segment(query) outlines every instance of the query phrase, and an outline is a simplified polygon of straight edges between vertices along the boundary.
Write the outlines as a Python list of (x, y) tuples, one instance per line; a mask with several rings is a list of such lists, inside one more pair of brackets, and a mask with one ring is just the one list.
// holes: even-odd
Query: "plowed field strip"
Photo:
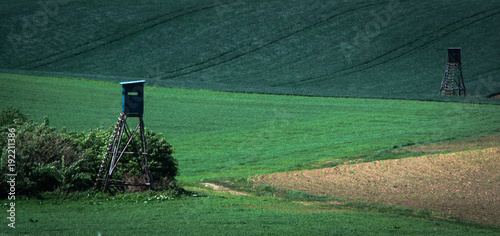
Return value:
[(490, 148), (490, 149), (431, 155), (393, 160), (388, 160), (342, 166), (313, 170), (308, 170), (271, 174), (260, 177), (260, 183), (274, 186), (278, 188), (301, 191), (314, 195), (321, 195), (358, 201), (375, 202), (386, 204), (398, 204), (417, 209), (428, 209), (438, 213), (447, 214), (454, 217), (491, 224), (500, 224), (500, 171), (500, 148)]
[(443, 179), (451, 181), (457, 177), (453, 173), (448, 171), (447, 169), (443, 169), (440, 165), (440, 163), (435, 161), (434, 156), (427, 156), (420, 158), (412, 158), (413, 165), (410, 164), (408, 168), (411, 173), (415, 175), (423, 178), (427, 177), (428, 178), (433, 178), (439, 176), (439, 179)]

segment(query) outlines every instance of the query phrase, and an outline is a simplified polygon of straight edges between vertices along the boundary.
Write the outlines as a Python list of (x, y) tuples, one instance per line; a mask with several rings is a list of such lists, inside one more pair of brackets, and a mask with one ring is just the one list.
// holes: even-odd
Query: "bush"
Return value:
[[(165, 189), (172, 187), (176, 188), (175, 181), (176, 183), (175, 177), (178, 175), (177, 160), (172, 157), (173, 151), (172, 146), (159, 133), (155, 133), (147, 129), (146, 128), (145, 133), (147, 150), (146, 151), (148, 159), (148, 167), (153, 177), (153, 181), (155, 188)], [(113, 173), (113, 179), (121, 179), (134, 182), (141, 181), (146, 181), (146, 177), (142, 169), (142, 164), (140, 159), (132, 155), (124, 155), (117, 164), (117, 167)], [(125, 134), (121, 144), (120, 150), (124, 149), (125, 143), (123, 141), (129, 138)], [(135, 138), (135, 143), (140, 143), (139, 137), (137, 134)], [(107, 132), (111, 135), (112, 129)]]
[(178, 173), (178, 167), (177, 160), (172, 157), (173, 149), (171, 145), (163, 138), (161, 134), (155, 133), (146, 129), (145, 135), (146, 137), (147, 149), (149, 164), (149, 169), (153, 176), (155, 186), (160, 187), (167, 187), (175, 183), (175, 178)]
[[(0, 116), (0, 137), (7, 137), (10, 128), (15, 128), (16, 132), (15, 142), (16, 158), (15, 162), (16, 184), (16, 195), (32, 195), (47, 191), (58, 191), (67, 192), (88, 190), (92, 188), (98, 172), (108, 140), (113, 130), (113, 126), (106, 131), (97, 129), (86, 132), (74, 132), (58, 131), (50, 126), (47, 117), (42, 124), (37, 124), (30, 121), (16, 108), (9, 107), (2, 110)], [(178, 173), (176, 160), (172, 157), (173, 149), (160, 134), (147, 130), (145, 133), (148, 146), (147, 150), (150, 170), (152, 172), (155, 185), (161, 187), (175, 186), (175, 177)], [(123, 157), (117, 170), (113, 177), (118, 178), (141, 174), (140, 160), (129, 155)], [(1, 173), (8, 173), (8, 165), (7, 138), (0, 138), (0, 144), (2, 148), (1, 157)], [(1, 189), (4, 194), (8, 194), (8, 186), (3, 183)], [(4, 174), (1, 178), (2, 183), (8, 182), (9, 177)]]
[(23, 114), (22, 113), (18, 108), (12, 107), (6, 107), (1, 111), (0, 118), (0, 127), (5, 127), (9, 125), (16, 124), (21, 124), (28, 120), (27, 116)]

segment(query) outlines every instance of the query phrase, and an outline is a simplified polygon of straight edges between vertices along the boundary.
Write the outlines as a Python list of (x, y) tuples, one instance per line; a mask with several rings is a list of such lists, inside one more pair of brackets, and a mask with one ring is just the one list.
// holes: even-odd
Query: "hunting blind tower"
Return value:
[[(152, 191), (153, 187), (153, 179), (148, 167), (148, 162), (146, 150), (146, 142), (144, 132), (143, 114), (144, 96), (144, 80), (138, 80), (140, 81), (120, 82), (122, 89), (122, 111), (115, 126), (114, 132), (111, 136), (107, 149), (104, 155), (94, 187), (95, 190), (100, 184), (104, 186), (103, 192), (106, 193), (110, 186), (148, 186)], [(125, 154), (134, 156), (140, 159), (141, 167), (142, 171), (146, 177), (146, 182), (136, 182), (116, 180), (111, 179), (119, 161)], [(127, 123), (127, 118), (138, 118), (138, 124), (132, 132)], [(139, 141), (136, 140), (137, 135)]]
[(462, 74), (461, 55), (461, 48), (448, 48), (448, 60), (443, 81), (442, 80), (440, 91), (439, 90), (440, 95), (451, 95), (466, 96), (466, 90)]

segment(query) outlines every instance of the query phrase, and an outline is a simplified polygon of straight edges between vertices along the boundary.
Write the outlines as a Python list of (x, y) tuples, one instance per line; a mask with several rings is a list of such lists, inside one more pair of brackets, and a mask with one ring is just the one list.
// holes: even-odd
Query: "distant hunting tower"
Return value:
[[(144, 96), (143, 84), (147, 82), (141, 79), (140, 81), (120, 82), (122, 86), (122, 112), (121, 112), (110, 140), (102, 162), (94, 188), (95, 189), (102, 183), (104, 186), (103, 192), (106, 193), (110, 186), (147, 186), (153, 190), (153, 179), (148, 167), (148, 162), (146, 150), (146, 142), (144, 132), (143, 114)], [(117, 164), (125, 154), (134, 156), (140, 159), (142, 171), (148, 180), (144, 183), (126, 181), (112, 180), (112, 176)], [(138, 118), (139, 121), (132, 133), (127, 123), (127, 118)], [(139, 144), (134, 137), (139, 135)]]
[(451, 95), (466, 96), (466, 90), (462, 74), (461, 55), (461, 48), (448, 48), (448, 60), (443, 80), (441, 84), (440, 95)]

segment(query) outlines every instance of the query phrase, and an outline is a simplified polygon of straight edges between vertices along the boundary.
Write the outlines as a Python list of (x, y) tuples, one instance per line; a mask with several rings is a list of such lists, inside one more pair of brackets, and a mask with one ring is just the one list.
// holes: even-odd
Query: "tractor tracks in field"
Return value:
[[(333, 76), (343, 76), (372, 68), (399, 58), (426, 47), (448, 35), (454, 32), (491, 17), (500, 14), (500, 9), (494, 9), (476, 13), (465, 18), (441, 27), (425, 35), (421, 38), (415, 39), (401, 46), (360, 64), (354, 65), (339, 71), (301, 80), (271, 85), (273, 87), (287, 86), (308, 83), (314, 83), (329, 79)], [(331, 15), (308, 24), (304, 24), (303, 22), (299, 22), (277, 32), (281, 35), (273, 34), (269, 39), (259, 39), (264, 43), (259, 44), (255, 41), (249, 42), (238, 48), (234, 48), (215, 56), (193, 64), (179, 68), (160, 74), (153, 76), (157, 79), (172, 79), (178, 77), (187, 75), (227, 63), (263, 49), (300, 33), (304, 32), (343, 15), (368, 8), (384, 5), (386, 3), (375, 3), (356, 7), (342, 12)], [(418, 45), (407, 51), (403, 50), (418, 43)], [(401, 53), (394, 55), (400, 51)]]
[[(172, 79), (178, 77), (187, 75), (221, 65), (258, 51), (298, 34), (304, 32), (340, 16), (367, 8), (383, 5), (387, 3), (376, 3), (372, 4), (367, 4), (346, 10), (347, 11), (340, 12), (318, 20), (317, 19), (311, 23), (305, 22), (307, 23), (299, 22), (280, 30), (266, 39), (260, 39), (257, 41), (248, 42), (242, 46), (232, 49), (220, 54), (197, 63), (156, 75), (154, 79)], [(277, 36), (276, 33), (282, 33)], [(258, 44), (259, 41), (263, 43)], [(316, 9), (311, 11), (314, 12)]]
[[(494, 9), (492, 10), (488, 10), (476, 13), (460, 20), (455, 21), (424, 35), (423, 37), (415, 39), (390, 51), (384, 53), (376, 57), (359, 64), (337, 71), (328, 73), (314, 77), (301, 80), (273, 85), (273, 87), (296, 85), (321, 82), (332, 78), (333, 77), (339, 77), (367, 70), (410, 54), (416, 51), (420, 50), (445, 37), (452, 33), (465, 28), (479, 22), (500, 14), (500, 9)], [(407, 48), (412, 48), (409, 50), (404, 51)], [(417, 45), (412, 47), (411, 45)]]
[(120, 31), (111, 33), (101, 37), (93, 39), (92, 41), (86, 42), (53, 54), (27, 62), (23, 64), (15, 66), (9, 69), (36, 69), (45, 66), (67, 59), (81, 55), (111, 44), (120, 41), (144, 31), (146, 31), (158, 26), (182, 17), (199, 12), (215, 8), (224, 4), (220, 3), (218, 4), (201, 7), (197, 5), (176, 11), (166, 13), (144, 21), (140, 22), (133, 26)]
[[(228, 50), (219, 54), (185, 66), (149, 76), (152, 78), (166, 80), (191, 74), (225, 64), (271, 46), (298, 34), (305, 32), (344, 15), (369, 8), (387, 4), (378, 2), (354, 7), (326, 16), (317, 16), (313, 14), (318, 8), (310, 10), (313, 19), (300, 21), (288, 25), (274, 32), (252, 41), (246, 42), (239, 46)], [(271, 87), (295, 86), (325, 81), (335, 77), (339, 77), (367, 70), (402, 57), (424, 48), (456, 31), (467, 27), (481, 21), (500, 14), (500, 9), (493, 9), (476, 13), (441, 27), (423, 36), (366, 61), (343, 69), (296, 81), (272, 84)], [(126, 29), (103, 36), (62, 51), (15, 66), (9, 69), (36, 69), (81, 55), (128, 38), (132, 36), (177, 19), (183, 17), (203, 11), (220, 7), (223, 3), (206, 6), (197, 5), (176, 11), (171, 12), (146, 20)]]

